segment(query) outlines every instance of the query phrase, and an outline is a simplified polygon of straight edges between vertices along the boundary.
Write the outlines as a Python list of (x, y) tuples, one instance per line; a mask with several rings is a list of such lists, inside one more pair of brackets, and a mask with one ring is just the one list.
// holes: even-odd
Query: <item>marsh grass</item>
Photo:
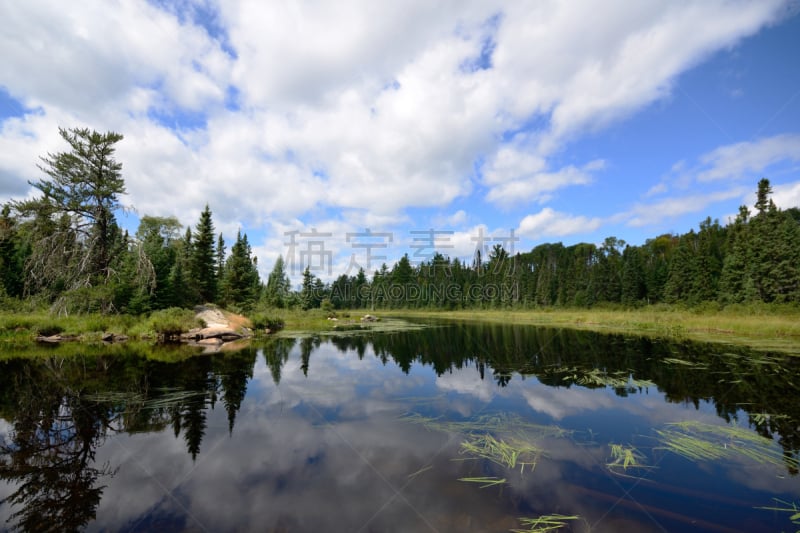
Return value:
[(461, 433), (467, 435), (474, 433), (513, 434), (531, 438), (562, 437), (570, 436), (573, 432), (554, 425), (544, 425), (532, 423), (513, 413), (504, 413), (500, 412), (482, 415), (459, 421), (447, 420), (440, 418), (427, 417), (418, 413), (408, 413), (400, 417), (403, 421), (421, 425), (427, 429), (449, 433)]
[(509, 324), (523, 324), (629, 334), (677, 340), (686, 339), (748, 346), (758, 350), (778, 351), (794, 355), (800, 355), (800, 308), (796, 305), (755, 304), (693, 309), (660, 304), (637, 309), (563, 308), (488, 310), (434, 311), (404, 310), (380, 312), (385, 316), (402, 316), (432, 318), (441, 318)]
[(770, 506), (756, 507), (756, 509), (773, 511), (785, 513), (791, 513), (789, 519), (792, 523), (792, 524), (800, 526), (800, 506), (794, 502), (788, 502), (777, 498), (773, 498), (777, 505)]
[(269, 312), (272, 319), (283, 324), (282, 329), (276, 335), (282, 337), (299, 338), (311, 336), (332, 336), (343, 335), (350, 336), (362, 333), (406, 331), (423, 329), (428, 326), (399, 319), (385, 318), (375, 322), (361, 321), (361, 317), (366, 313), (362, 310), (339, 314), (334, 321), (329, 319), (329, 313), (321, 309), (302, 310), (298, 309), (280, 309)]
[(482, 485), (478, 488), (485, 488), (493, 486), (502, 485), (507, 483), (507, 480), (505, 478), (501, 478), (494, 476), (489, 476), (485, 477), (471, 477), (459, 478), (459, 481), (473, 483), (479, 483)]
[(653, 467), (645, 464), (647, 458), (641, 452), (632, 446), (627, 446), (619, 444), (611, 443), (609, 444), (612, 461), (605, 466), (613, 473), (627, 476), (626, 472), (629, 468), (633, 470), (649, 469)]
[(618, 389), (631, 387), (640, 388), (656, 387), (655, 383), (649, 380), (634, 378), (629, 371), (625, 371), (609, 372), (596, 368), (587, 371), (576, 367), (572, 367), (565, 370), (568, 373), (561, 379), (564, 381), (573, 381), (579, 385), (595, 387), (608, 387)]
[(665, 429), (655, 430), (662, 445), (656, 448), (666, 450), (694, 461), (712, 461), (739, 457), (748, 459), (762, 465), (785, 466), (797, 469), (800, 465), (797, 459), (783, 455), (774, 445), (772, 440), (761, 436), (746, 428), (708, 424), (696, 421), (688, 421), (667, 424)]
[(182, 405), (187, 402), (190, 402), (205, 396), (206, 391), (194, 391), (174, 389), (157, 389), (153, 391), (153, 397), (147, 398), (144, 394), (133, 392), (111, 391), (88, 395), (85, 399), (101, 404), (123, 404), (136, 407), (143, 410), (163, 410)]
[(518, 438), (505, 439), (498, 439), (488, 433), (481, 435), (471, 435), (460, 444), (460, 454), (471, 456), (465, 459), (485, 459), (508, 469), (516, 469), (518, 464), (522, 475), (526, 466), (532, 471), (543, 452), (540, 448), (529, 442)]
[(684, 359), (676, 358), (664, 358), (660, 361), (669, 365), (681, 366), (691, 370), (708, 370), (708, 364), (690, 361)]
[(571, 515), (552, 514), (548, 515), (544, 515), (534, 518), (520, 518), (519, 521), (526, 529), (512, 529), (511, 531), (515, 533), (545, 532), (558, 530), (567, 526), (569, 522), (582, 519), (577, 515)]

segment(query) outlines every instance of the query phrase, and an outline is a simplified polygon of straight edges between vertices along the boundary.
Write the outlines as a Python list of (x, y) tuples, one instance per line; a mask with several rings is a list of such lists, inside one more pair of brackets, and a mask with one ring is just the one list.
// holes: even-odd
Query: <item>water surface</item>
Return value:
[[(0, 528), (31, 530), (146, 531), (503, 531), (531, 527), (521, 520), (556, 514), (575, 517), (564, 521), (564, 531), (786, 531), (798, 529), (789, 510), (800, 503), (797, 457), (800, 446), (800, 367), (793, 359), (723, 347), (519, 326), (441, 324), (425, 330), (331, 338), (277, 339), (233, 353), (197, 356), (178, 362), (161, 362), (157, 354), (136, 351), (65, 353), (0, 361)], [(499, 449), (516, 455), (511, 462), (492, 454)]]

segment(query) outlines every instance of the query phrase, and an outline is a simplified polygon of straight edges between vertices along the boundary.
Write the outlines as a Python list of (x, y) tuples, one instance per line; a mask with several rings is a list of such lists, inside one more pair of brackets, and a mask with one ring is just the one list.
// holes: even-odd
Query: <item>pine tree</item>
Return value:
[[(104, 286), (111, 281), (115, 262), (122, 259), (112, 251), (119, 246), (121, 234), (113, 213), (121, 207), (120, 198), (126, 191), (121, 173), (122, 165), (114, 159), (115, 146), (124, 136), (113, 132), (103, 134), (87, 129), (60, 129), (59, 134), (70, 147), (70, 151), (51, 154), (41, 158), (40, 170), (48, 177), (29, 184), (42, 193), (41, 197), (13, 203), (13, 208), (23, 217), (29, 218), (35, 240), (27, 267), (29, 288), (58, 292), (81, 289), (78, 299), (95, 298), (103, 311), (110, 311), (113, 306), (101, 289), (89, 295), (88, 288)], [(62, 307), (67, 304), (62, 299), (56, 305)]]
[(231, 249), (231, 253), (225, 264), (222, 279), (222, 284), (223, 301), (228, 304), (240, 305), (246, 309), (251, 307), (255, 302), (256, 296), (255, 289), (259, 282), (258, 272), (251, 256), (251, 249), (246, 234), (244, 236), (239, 230), (235, 243)]
[(211, 211), (207, 203), (198, 222), (193, 236), (191, 281), (198, 287), (199, 302), (214, 302), (217, 295), (217, 283), (218, 279), (214, 238), (214, 229)]
[(277, 308), (283, 308), (287, 306), (291, 288), (290, 280), (286, 272), (284, 259), (279, 255), (268, 277), (265, 292), (265, 298), (268, 305)]

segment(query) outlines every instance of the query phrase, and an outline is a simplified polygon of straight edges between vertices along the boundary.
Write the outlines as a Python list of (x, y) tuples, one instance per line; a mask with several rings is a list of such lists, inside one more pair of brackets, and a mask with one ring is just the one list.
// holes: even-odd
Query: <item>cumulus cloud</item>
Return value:
[[(561, 187), (590, 184), (604, 164), (601, 160), (563, 164), (554, 160), (555, 154), (584, 131), (603, 127), (669, 94), (674, 78), (715, 51), (729, 47), (778, 18), (782, 1), (742, 2), (733, 0), (692, 3), (655, 2), (633, 5), (624, 1), (605, 2), (600, 20), (590, 3), (414, 1), (395, 6), (359, 0), (346, 0), (333, 6), (304, 2), (203, 2), (167, 9), (146, 0), (88, 1), (68, 8), (53, 0), (0, 4), (7, 30), (0, 36), (0, 54), (5, 60), (0, 86), (26, 110), (24, 116), (5, 119), (0, 125), (0, 195), (6, 198), (26, 195), (26, 180), (37, 177), (36, 156), (60, 148), (55, 127), (82, 125), (125, 133), (119, 148), (131, 204), (147, 215), (175, 215), (188, 225), (208, 201), (221, 228), (268, 227), (271, 219), (310, 221), (328, 210), (363, 228), (407, 219), (409, 209), (424, 207), (451, 210), (454, 201), (466, 198), (511, 208), (519, 202), (547, 202)], [(567, 235), (580, 226), (594, 228), (600, 222), (545, 210), (525, 218), (519, 228), (536, 233), (548, 222), (550, 235)], [(466, 223), (466, 214), (453, 219), (454, 224)]]
[(794, 134), (782, 134), (750, 142), (741, 142), (720, 147), (699, 158), (704, 169), (698, 173), (697, 179), (702, 182), (721, 180), (735, 180), (741, 178), (754, 179), (772, 165), (779, 162), (786, 161), (796, 162), (800, 161), (800, 135)]
[[(509, 178), (505, 168), (497, 172), (495, 168), (490, 169), (489, 180), (503, 180), (489, 191), (487, 201), (507, 206), (534, 201), (542, 202), (548, 200), (553, 192), (561, 188), (573, 185), (583, 185), (591, 183), (593, 179), (592, 173), (601, 169), (605, 166), (603, 160), (595, 160), (579, 168), (571, 165), (554, 172), (533, 172), (529, 174), (525, 173), (525, 167), (533, 168), (535, 164), (528, 155), (521, 155), (523, 163), (517, 167), (517, 171), (522, 173), (513, 178)], [(505, 167), (508, 162), (508, 158), (500, 164)]]
[(782, 209), (787, 209), (793, 207), (800, 207), (800, 181), (781, 185), (773, 187), (773, 192), (772, 199), (777, 206)]
[(540, 239), (546, 237), (558, 237), (578, 233), (592, 232), (600, 227), (602, 223), (602, 219), (595, 217), (576, 216), (556, 211), (551, 208), (547, 207), (537, 213), (528, 215), (521, 220), (518, 230), (519, 234), (532, 239)]
[(731, 189), (705, 194), (699, 194), (666, 198), (657, 202), (645, 204), (638, 204), (630, 211), (620, 216), (627, 219), (628, 226), (638, 227), (656, 224), (664, 220), (681, 216), (686, 214), (703, 212), (707, 206), (715, 203), (733, 199), (742, 196), (746, 189), (742, 187), (736, 187)]

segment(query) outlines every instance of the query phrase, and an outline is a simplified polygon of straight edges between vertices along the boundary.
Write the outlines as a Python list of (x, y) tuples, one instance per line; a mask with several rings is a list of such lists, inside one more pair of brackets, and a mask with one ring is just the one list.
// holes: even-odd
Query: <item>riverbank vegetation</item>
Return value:
[(229, 251), (223, 234), (215, 232), (212, 211), (206, 204), (195, 225), (184, 228), (176, 218), (141, 215), (138, 230), (131, 236), (118, 225), (115, 215), (128, 208), (121, 201), (126, 192), (121, 163), (113, 157), (122, 134), (63, 128), (59, 133), (70, 149), (40, 158), (43, 178), (30, 184), (40, 195), (4, 205), (0, 216), (0, 329), (4, 338), (52, 332), (84, 334), (107, 331), (145, 336), (173, 322), (180, 310), (210, 303), (250, 316), (257, 328), (275, 330), (282, 325), (303, 330), (334, 329), (336, 318), (376, 311), (387, 313), (443, 311), (450, 316), (641, 333), (717, 338), (775, 340), (777, 344), (798, 344), (800, 298), (800, 208), (780, 209), (772, 202), (770, 181), (759, 180), (754, 213), (744, 206), (728, 226), (708, 218), (684, 235), (663, 234), (636, 246), (611, 236), (601, 244), (544, 243), (529, 251), (513, 253), (514, 235), (501, 245), (479, 242), (471, 262), (449, 257), (433, 250), (403, 256), (390, 268), (386, 263), (370, 275), (362, 269), (325, 283), (306, 265), (299, 288), (293, 289), (283, 257), (278, 258), (264, 281), (246, 234), (238, 232)]

